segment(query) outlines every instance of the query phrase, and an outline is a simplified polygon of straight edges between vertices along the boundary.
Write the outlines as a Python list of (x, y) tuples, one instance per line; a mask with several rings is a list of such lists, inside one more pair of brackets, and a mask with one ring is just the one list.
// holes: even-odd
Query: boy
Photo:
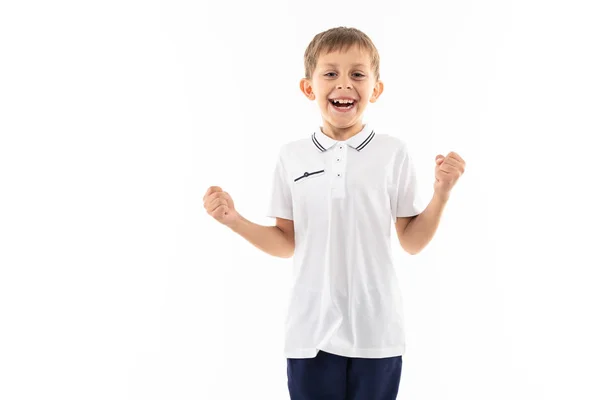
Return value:
[(231, 196), (218, 187), (210, 187), (204, 197), (204, 207), (210, 215), (236, 232), (260, 249), (272, 255), (286, 258), (294, 255), (293, 286), (286, 321), (285, 352), (287, 359), (288, 389), (292, 400), (396, 400), (405, 348), (401, 296), (391, 256), (390, 241), (391, 221), (395, 222), (396, 234), (403, 249), (412, 255), (420, 252), (433, 237), (452, 188), (464, 171), (465, 163), (457, 153), (436, 156), (434, 196), (426, 208), (419, 199), (413, 162), (404, 142), (390, 135), (378, 133), (368, 124), (362, 124), (362, 116), (369, 102), (374, 104), (384, 89), (379, 77), (379, 55), (371, 40), (358, 29), (339, 27), (317, 34), (305, 51), (305, 76), (300, 82), (300, 90), (310, 100), (316, 100), (322, 116), (322, 125), (305, 138), (284, 145), (280, 151), (273, 179), (273, 188), (267, 216), (276, 218), (276, 226), (260, 226), (247, 220), (237, 213)]

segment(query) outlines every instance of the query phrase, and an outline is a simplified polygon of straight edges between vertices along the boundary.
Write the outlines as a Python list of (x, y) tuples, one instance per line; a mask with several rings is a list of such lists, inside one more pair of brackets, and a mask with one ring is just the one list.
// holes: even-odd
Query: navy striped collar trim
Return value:
[(314, 131), (311, 137), (314, 144), (317, 148), (319, 150), (323, 152), (327, 150), (320, 144), (320, 143), (316, 138), (316, 134)]
[[(369, 132), (366, 125), (364, 130), (351, 138), (347, 140), (348, 145), (354, 148), (358, 151), (363, 150), (372, 140), (375, 135), (375, 131), (371, 129), (369, 134), (365, 135)], [(324, 152), (339, 142), (325, 135), (319, 128), (318, 132), (313, 132), (311, 139), (316, 148), (321, 152)]]
[(366, 147), (371, 141), (375, 135), (375, 131), (373, 130), (372, 130), (368, 137), (358, 146), (356, 148), (357, 151), (360, 151)]

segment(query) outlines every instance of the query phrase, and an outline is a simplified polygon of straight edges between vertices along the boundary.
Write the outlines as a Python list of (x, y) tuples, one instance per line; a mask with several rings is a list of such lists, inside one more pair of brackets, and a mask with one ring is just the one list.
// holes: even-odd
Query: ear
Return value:
[(373, 90), (373, 91), (372, 95), (369, 101), (372, 103), (375, 103), (383, 91), (384, 89), (384, 85), (382, 81), (377, 81)]
[(300, 82), (300, 88), (304, 95), (310, 100), (315, 100), (316, 97), (312, 89), (312, 85), (310, 80), (306, 78), (302, 78)]

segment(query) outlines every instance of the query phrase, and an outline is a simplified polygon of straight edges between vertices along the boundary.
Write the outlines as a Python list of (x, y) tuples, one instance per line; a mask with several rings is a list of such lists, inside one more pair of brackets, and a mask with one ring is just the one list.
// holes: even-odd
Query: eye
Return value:
[[(327, 72), (329, 73), (325, 73), (324, 76), (328, 77), (332, 77), (337, 74), (334, 72)], [(354, 73), (353, 75), (358, 78), (362, 78), (366, 76), (365, 75), (357, 72), (358, 73)]]

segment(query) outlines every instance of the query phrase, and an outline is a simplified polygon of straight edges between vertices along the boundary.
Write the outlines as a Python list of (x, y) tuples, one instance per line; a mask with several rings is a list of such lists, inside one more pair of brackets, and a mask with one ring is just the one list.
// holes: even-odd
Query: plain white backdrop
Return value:
[(364, 117), (379, 130), (405, 139), (413, 149), (423, 197), (433, 195), (434, 156), (456, 150), (467, 162), (466, 172), (455, 187), (434, 240), (422, 253), (411, 257), (395, 246), (397, 269), (405, 305), (407, 343), (398, 399), (441, 399), (599, 399), (600, 348), (598, 226), (598, 144), (600, 103), (599, 8), (591, 1), (420, 1), (404, 2), (122, 1), (2, 1), (0, 16), (0, 399), (37, 399), (249, 399), (282, 400), (288, 398), (282, 333), (292, 260), (269, 257), (207, 215), (201, 201), (208, 186), (218, 185), (231, 194), (240, 213), (256, 223), (272, 224), (266, 213), (277, 151), (283, 143), (308, 135), (321, 121), (317, 105), (299, 92), (304, 50), (314, 35), (334, 26), (355, 26), (369, 35), (380, 51), (384, 93)]

